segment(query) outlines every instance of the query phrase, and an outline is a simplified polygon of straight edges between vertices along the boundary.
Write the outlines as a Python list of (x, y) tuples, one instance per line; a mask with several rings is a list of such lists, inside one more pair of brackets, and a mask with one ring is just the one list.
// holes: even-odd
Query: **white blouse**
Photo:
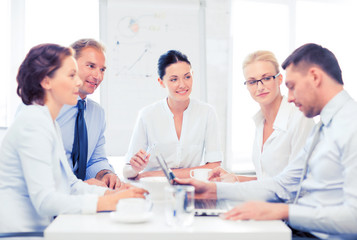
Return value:
[(286, 97), (283, 97), (279, 110), (273, 125), (274, 130), (263, 146), (263, 129), (265, 120), (261, 110), (254, 116), (256, 127), (252, 158), (256, 171), (257, 178), (260, 179), (267, 177), (273, 177), (279, 174), (287, 166), (289, 162), (295, 158), (298, 153), (303, 147), (315, 123), (312, 118), (306, 118), (298, 109), (294, 104), (288, 102)]
[(141, 149), (146, 150), (155, 144), (155, 149), (151, 154), (148, 165), (144, 171), (160, 170), (159, 164), (155, 158), (156, 154), (161, 153), (170, 168), (186, 168), (198, 166), (206, 163), (223, 161), (223, 153), (221, 149), (217, 117), (214, 108), (208, 104), (192, 99), (191, 98), (188, 108), (184, 111), (180, 141), (178, 138), (175, 129), (173, 114), (169, 108), (166, 98), (142, 109), (139, 113), (138, 119), (133, 133), (128, 151), (126, 155), (126, 160), (128, 164), (132, 156), (136, 154)]

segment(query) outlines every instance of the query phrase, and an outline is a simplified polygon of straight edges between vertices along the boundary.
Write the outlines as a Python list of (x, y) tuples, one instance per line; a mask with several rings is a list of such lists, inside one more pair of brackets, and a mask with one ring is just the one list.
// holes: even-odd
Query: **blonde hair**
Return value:
[(259, 61), (264, 61), (272, 63), (277, 73), (280, 71), (278, 62), (275, 56), (272, 52), (263, 50), (259, 50), (250, 54), (244, 59), (242, 67), (243, 67), (243, 69), (248, 65), (254, 62)]

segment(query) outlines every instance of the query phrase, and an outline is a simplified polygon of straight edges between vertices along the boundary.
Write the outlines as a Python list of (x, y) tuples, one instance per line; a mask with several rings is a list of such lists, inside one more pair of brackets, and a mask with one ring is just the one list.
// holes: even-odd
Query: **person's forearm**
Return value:
[(97, 207), (97, 212), (104, 211), (114, 211), (116, 206), (116, 203), (115, 198), (107, 194), (103, 196), (101, 196), (98, 198)]
[(303, 206), (295, 204), (289, 204), (289, 225), (295, 228), (305, 230), (303, 231), (308, 231), (325, 232), (331, 234), (339, 234), (343, 233), (347, 234), (357, 234), (356, 225), (357, 227), (357, 211), (354, 207), (350, 205), (345, 202), (338, 205), (329, 206), (321, 207), (315, 207)]
[(104, 169), (100, 171), (99, 171), (96, 176), (95, 178), (99, 180), (101, 180), (106, 174), (110, 174), (111, 173), (116, 174), (112, 172), (112, 171), (108, 169)]
[(181, 178), (190, 178), (190, 171), (193, 169), (203, 168), (207, 168), (212, 169), (217, 167), (220, 166), (221, 162), (214, 162), (212, 163), (207, 163), (207, 164), (195, 167), (188, 168), (174, 169), (173, 170), (174, 173), (176, 177)]
[(195, 193), (195, 198), (198, 199), (217, 199), (217, 185), (215, 183), (211, 182), (209, 183), (207, 183), (207, 187), (205, 192), (203, 193)]
[[(192, 169), (203, 168), (208, 168), (212, 169), (218, 166), (220, 166), (220, 162), (215, 162), (213, 163), (208, 163), (204, 165), (190, 168), (188, 168), (172, 169), (173, 173), (174, 173), (175, 177), (180, 178), (190, 178), (190, 172)], [(160, 170), (158, 171), (150, 171), (141, 173), (136, 177), (137, 176), (132, 176), (135, 177), (138, 179), (146, 177), (157, 176), (164, 176), (164, 173)]]
[(238, 178), (239, 182), (243, 182), (248, 181), (257, 180), (257, 177), (252, 177), (246, 176), (236, 175), (236, 178)]

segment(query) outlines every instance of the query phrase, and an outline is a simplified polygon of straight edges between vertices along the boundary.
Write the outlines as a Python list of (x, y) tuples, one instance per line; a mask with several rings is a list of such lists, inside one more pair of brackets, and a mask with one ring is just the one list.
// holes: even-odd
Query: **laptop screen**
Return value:
[[(195, 215), (198, 216), (217, 216), (222, 213), (226, 212), (229, 208), (229, 206), (227, 206), (227, 202), (225, 200), (203, 199), (195, 199)], [(176, 177), (175, 176), (172, 171), (167, 165), (166, 161), (164, 159), (161, 154), (156, 154), (156, 158), (166, 177), (168, 181), (171, 185), (175, 185), (175, 182), (172, 180)]]
[(157, 160), (165, 175), (168, 181), (172, 186), (174, 183), (173, 178), (174, 180), (175, 176), (170, 168), (168, 168), (166, 161), (164, 159), (161, 154), (157, 154), (156, 157)]

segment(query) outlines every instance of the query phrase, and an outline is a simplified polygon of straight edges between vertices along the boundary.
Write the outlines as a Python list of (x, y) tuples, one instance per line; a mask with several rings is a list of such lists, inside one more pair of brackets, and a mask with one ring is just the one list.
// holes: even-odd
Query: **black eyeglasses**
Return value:
[(274, 76), (268, 76), (258, 80), (249, 80), (244, 82), (244, 85), (247, 85), (249, 87), (258, 86), (259, 81), (263, 86), (264, 84), (264, 83), (276, 78), (281, 74), (279, 73), (278, 73)]

